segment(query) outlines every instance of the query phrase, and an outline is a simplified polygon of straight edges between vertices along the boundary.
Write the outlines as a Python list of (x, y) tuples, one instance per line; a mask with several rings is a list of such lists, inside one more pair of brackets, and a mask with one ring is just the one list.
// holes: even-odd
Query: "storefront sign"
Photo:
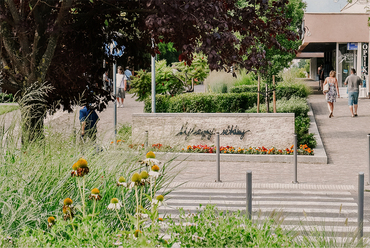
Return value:
[(363, 75), (368, 75), (368, 50), (369, 46), (368, 43), (363, 43), (362, 46), (362, 71)]
[(358, 50), (358, 43), (347, 43), (347, 50)]

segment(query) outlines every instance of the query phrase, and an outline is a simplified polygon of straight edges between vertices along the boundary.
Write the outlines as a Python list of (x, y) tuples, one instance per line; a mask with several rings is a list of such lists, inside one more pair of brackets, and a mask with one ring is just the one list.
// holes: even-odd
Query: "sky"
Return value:
[(335, 12), (340, 12), (341, 9), (347, 4), (347, 0), (304, 0), (307, 4), (306, 12), (322, 12), (326, 13)]

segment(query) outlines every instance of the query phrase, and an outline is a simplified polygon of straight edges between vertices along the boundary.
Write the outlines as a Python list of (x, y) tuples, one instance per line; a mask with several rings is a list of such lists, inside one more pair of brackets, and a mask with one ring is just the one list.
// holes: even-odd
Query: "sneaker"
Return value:
[(122, 108), (125, 106), (122, 104), (119, 106)]

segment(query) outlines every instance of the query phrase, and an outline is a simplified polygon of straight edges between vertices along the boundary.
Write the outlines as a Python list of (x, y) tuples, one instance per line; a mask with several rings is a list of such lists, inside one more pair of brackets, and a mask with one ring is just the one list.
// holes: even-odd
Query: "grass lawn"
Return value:
[(0, 105), (0, 115), (2, 115), (13, 111), (19, 109), (19, 105)]

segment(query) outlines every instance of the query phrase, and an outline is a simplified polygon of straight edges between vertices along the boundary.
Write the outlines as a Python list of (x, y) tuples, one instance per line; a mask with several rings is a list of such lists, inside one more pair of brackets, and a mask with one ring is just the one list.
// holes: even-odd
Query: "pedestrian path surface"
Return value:
[[(325, 231), (330, 237), (350, 237), (355, 235), (357, 224), (357, 204), (353, 186), (349, 185), (342, 185), (342, 190), (334, 186), (302, 187), (288, 186), (284, 184), (279, 185), (275, 184), (270, 185), (266, 184), (254, 184), (252, 194), (252, 212), (253, 220), (263, 222), (266, 216), (270, 216), (278, 217), (282, 223), (282, 227), (291, 230), (299, 231), (300, 233), (307, 232), (308, 235), (314, 231)], [(215, 183), (202, 188), (194, 187), (197, 185), (188, 185), (191, 187), (179, 187), (166, 196), (166, 200), (167, 206), (160, 208), (161, 216), (171, 215), (174, 219), (178, 218), (178, 208), (183, 208), (186, 213), (195, 213), (208, 204), (215, 204), (219, 210), (240, 211), (245, 213), (246, 207), (246, 192), (245, 185), (241, 184), (227, 185), (232, 187), (221, 188)], [(365, 220), (364, 227), (364, 231), (365, 235), (370, 234), (369, 220)]]

